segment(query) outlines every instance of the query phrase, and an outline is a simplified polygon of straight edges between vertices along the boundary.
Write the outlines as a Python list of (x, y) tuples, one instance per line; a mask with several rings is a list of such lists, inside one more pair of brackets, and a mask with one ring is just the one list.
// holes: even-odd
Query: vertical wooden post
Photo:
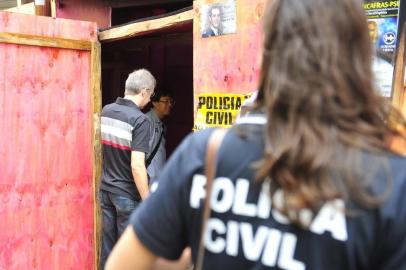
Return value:
[(56, 18), (56, 0), (51, 0), (50, 5), (51, 12), (51, 16), (52, 18)]
[[(395, 70), (393, 84), (393, 104), (400, 110), (404, 117), (406, 117), (406, 22), (398, 28), (403, 30), (398, 32), (399, 37), (397, 46), (396, 51), (395, 66)], [(391, 143), (391, 149), (392, 149), (400, 154), (406, 155), (406, 140), (402, 137), (394, 137)], [(399, 125), (395, 127), (406, 137), (406, 130), (403, 125)]]
[(403, 26), (402, 31), (397, 34), (400, 36), (399, 42), (397, 46), (395, 61), (395, 70), (393, 82), (393, 101), (392, 99), (393, 104), (400, 109), (406, 118), (406, 98), (405, 94), (406, 88), (406, 84), (405, 80), (406, 72), (405, 60), (406, 56), (405, 54), (406, 48), (405, 44), (406, 42), (406, 22)]
[(93, 124), (92, 132), (93, 154), (93, 178), (94, 222), (94, 251), (95, 249), (94, 258), (94, 270), (99, 270), (99, 260), (101, 244), (101, 211), (97, 196), (99, 188), (102, 169), (102, 159), (101, 136), (101, 130), (100, 117), (102, 104), (101, 97), (101, 46), (99, 42), (93, 42), (91, 52), (91, 94), (92, 92), (91, 101)]

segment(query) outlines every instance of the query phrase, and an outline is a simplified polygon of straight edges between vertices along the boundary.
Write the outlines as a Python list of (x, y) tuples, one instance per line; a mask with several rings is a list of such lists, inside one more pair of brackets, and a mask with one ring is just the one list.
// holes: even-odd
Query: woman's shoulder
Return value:
[(366, 154), (363, 160), (363, 171), (361, 172), (368, 181), (373, 180), (370, 182), (370, 189), (373, 196), (382, 199), (382, 203), (379, 205), (380, 210), (379, 212), (382, 218), (387, 219), (391, 219), (395, 218), (406, 222), (406, 158), (405, 156), (387, 152), (383, 154), (366, 153)]
[(397, 154), (388, 154), (388, 158), (391, 170), (392, 177), (393, 181), (393, 187), (401, 192), (403, 194), (399, 194), (403, 197), (405, 197), (406, 191), (406, 156)]
[(362, 171), (365, 175), (369, 175), (374, 176), (375, 182), (373, 183), (378, 184), (384, 182), (383, 180), (388, 179), (393, 182), (392, 185), (406, 184), (406, 156), (399, 154), (391, 152), (387, 152), (378, 154), (376, 153), (364, 152)]

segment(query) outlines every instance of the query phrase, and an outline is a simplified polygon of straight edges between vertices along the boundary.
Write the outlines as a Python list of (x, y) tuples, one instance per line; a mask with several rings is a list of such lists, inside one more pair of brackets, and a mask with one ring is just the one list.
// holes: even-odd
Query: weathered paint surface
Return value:
[(53, 19), (48, 17), (28, 15), (8, 12), (0, 12), (0, 32), (6, 32), (51, 37), (70, 39), (76, 39), (93, 41), (97, 41), (97, 29), (94, 23), (79, 21), (64, 19)]
[(80, 20), (96, 22), (99, 28), (107, 28), (111, 26), (111, 9), (104, 1), (96, 0), (85, 0), (87, 1), (79, 0), (65, 0), (57, 5), (56, 16), (58, 18), (62, 18)]
[(203, 5), (219, 2), (211, 0), (198, 0), (194, 2), (195, 15), (193, 31), (194, 51), (194, 83), (195, 109), (197, 104), (196, 97), (202, 93), (238, 93), (243, 94), (250, 93), (256, 90), (259, 76), (260, 55), (262, 44), (262, 19), (267, 0), (240, 0), (236, 1), (237, 19), (237, 32), (233, 34), (208, 38), (201, 38), (200, 31), (200, 11)]
[[(9, 270), (18, 269), (94, 269), (93, 229), (92, 150), (91, 133), (90, 52), (0, 43), (0, 218), (0, 268)], [(77, 22), (16, 14), (0, 13), (0, 31), (86, 40), (95, 40), (96, 24)]]

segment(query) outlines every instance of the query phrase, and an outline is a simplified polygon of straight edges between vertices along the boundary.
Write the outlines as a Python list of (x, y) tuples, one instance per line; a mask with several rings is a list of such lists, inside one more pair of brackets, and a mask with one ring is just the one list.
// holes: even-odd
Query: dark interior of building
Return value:
[(166, 14), (184, 9), (192, 6), (192, 1), (188, 0), (167, 0), (153, 1), (149, 0), (147, 1), (133, 1), (130, 3), (116, 1), (111, 5), (112, 9), (111, 20), (111, 25), (115, 26), (143, 19)]
[(138, 68), (145, 68), (151, 71), (157, 80), (157, 86), (156, 91), (164, 90), (171, 92), (176, 103), (172, 110), (171, 115), (164, 120), (167, 127), (166, 142), (167, 153), (168, 157), (184, 137), (192, 131), (193, 125), (193, 29), (192, 22), (158, 30), (148, 34), (111, 42), (102, 43), (102, 99), (103, 105), (114, 102), (117, 97), (122, 97), (124, 90), (124, 83), (129, 73)]

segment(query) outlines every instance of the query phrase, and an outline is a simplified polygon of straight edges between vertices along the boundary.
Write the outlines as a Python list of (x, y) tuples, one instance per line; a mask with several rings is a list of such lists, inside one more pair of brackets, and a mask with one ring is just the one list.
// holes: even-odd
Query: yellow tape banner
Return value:
[(234, 94), (224, 93), (220, 94), (216, 93), (206, 93), (198, 95), (198, 105), (197, 112), (195, 117), (194, 126), (194, 131), (196, 131), (212, 127), (223, 127), (227, 128), (232, 126), (239, 111), (241, 107), (245, 100), (251, 96), (251, 94)]

